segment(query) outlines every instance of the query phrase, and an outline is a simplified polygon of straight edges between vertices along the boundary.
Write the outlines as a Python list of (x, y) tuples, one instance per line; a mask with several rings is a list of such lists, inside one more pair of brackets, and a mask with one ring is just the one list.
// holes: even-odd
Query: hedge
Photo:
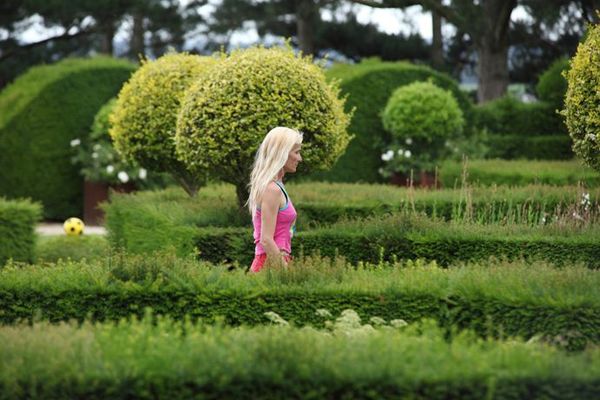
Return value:
[[(493, 159), (491, 160), (469, 160), (467, 164), (468, 180), (471, 184), (488, 186), (493, 185), (502, 185), (521, 186), (535, 184), (554, 185), (558, 186), (582, 184), (587, 187), (600, 187), (600, 174), (588, 167), (582, 165), (579, 160), (566, 161), (550, 160), (542, 161), (520, 160), (505, 160)], [(439, 179), (443, 187), (455, 187), (461, 185), (463, 170), (463, 163), (455, 161), (446, 161), (440, 166)]]
[(547, 135), (530, 137), (521, 135), (489, 135), (486, 140), (486, 144), (489, 149), (486, 157), (491, 158), (510, 159), (508, 160), (521, 159), (554, 160), (568, 160), (574, 158), (574, 154), (571, 148), (572, 144), (571, 138), (565, 134), (560, 135)]
[(117, 254), (105, 260), (89, 263), (59, 263), (51, 268), (29, 267), (7, 267), (0, 272), (0, 323), (13, 324), (19, 320), (47, 320), (54, 323), (71, 319), (103, 321), (143, 315), (145, 307), (151, 307), (155, 313), (177, 319), (198, 318), (210, 323), (218, 321), (230, 325), (255, 325), (270, 322), (265, 312), (274, 312), (296, 326), (312, 325), (321, 328), (326, 324), (316, 311), (325, 308), (335, 315), (348, 308), (355, 310), (365, 321), (374, 316), (390, 321), (398, 318), (412, 323), (426, 317), (434, 319), (447, 329), (454, 327), (472, 329), (482, 336), (520, 336), (528, 339), (538, 335), (542, 339), (573, 350), (582, 349), (589, 343), (600, 343), (600, 299), (597, 289), (600, 278), (599, 272), (574, 265), (561, 269), (542, 263), (527, 264), (498, 261), (444, 269), (421, 262), (367, 265), (355, 269), (339, 259), (306, 258), (295, 262), (288, 270), (268, 269), (258, 274), (249, 274), (162, 253), (144, 256), (128, 256)]
[(15, 261), (33, 262), (35, 257), (35, 243), (36, 241), (35, 228), (36, 223), (40, 220), (42, 212), (40, 204), (32, 202), (29, 200), (7, 200), (0, 197), (0, 269), (9, 258)]
[[(519, 226), (481, 225), (463, 224), (457, 225), (441, 222), (431, 222), (421, 218), (398, 215), (382, 218), (378, 217), (366, 222), (361, 220), (337, 224), (330, 227), (300, 232), (293, 239), (293, 254), (318, 254), (331, 257), (341, 255), (354, 264), (362, 262), (377, 262), (381, 260), (418, 259), (434, 260), (444, 267), (459, 262), (487, 260), (491, 257), (504, 257), (508, 259), (544, 260), (560, 265), (579, 262), (590, 268), (600, 268), (600, 231), (592, 226), (589, 231), (553, 232), (553, 228)], [(254, 244), (251, 230), (247, 228), (212, 228), (199, 228), (194, 238), (195, 246), (198, 250), (200, 259), (212, 262), (236, 262), (247, 268), (251, 263), (254, 253)]]
[(468, 334), (460, 335), (448, 344), (443, 331), (428, 322), (402, 329), (384, 328), (334, 328), (332, 332), (282, 327), (267, 327), (232, 329), (179, 322), (162, 318), (155, 322), (147, 318), (141, 322), (77, 326), (71, 323), (59, 326), (45, 324), (0, 329), (0, 339), (13, 345), (0, 352), (5, 369), (0, 370), (0, 399), (31, 398), (76, 398), (99, 399), (152, 398), (186, 399), (193, 398), (277, 399), (282, 398), (305, 399), (407, 398), (416, 399), (516, 399), (533, 398), (556, 399), (593, 399), (600, 389), (600, 353), (596, 348), (584, 354), (567, 355), (546, 345), (521, 342), (481, 341)]
[(369, 61), (354, 65), (336, 65), (326, 72), (329, 80), (339, 80), (342, 95), (348, 95), (345, 107), (347, 111), (355, 109), (348, 131), (355, 136), (342, 156), (330, 171), (321, 173), (311, 174), (308, 179), (325, 180), (336, 182), (380, 182), (382, 178), (378, 173), (378, 169), (381, 165), (381, 152), (384, 140), (388, 137), (383, 128), (380, 115), (393, 91), (398, 87), (417, 81), (425, 81), (430, 79), (436, 85), (453, 93), (463, 112), (466, 120), (470, 122), (471, 110), (472, 106), (467, 96), (459, 89), (458, 84), (448, 76), (423, 66), (418, 66), (403, 62), (383, 62)]
[(68, 59), (52, 65), (34, 67), (17, 79), (0, 93), (0, 190), (0, 194), (10, 198), (29, 197), (44, 204), (44, 218), (61, 220), (68, 217), (81, 215), (83, 207), (83, 180), (79, 173), (79, 167), (71, 164), (71, 157), (75, 154), (69, 142), (77, 138), (84, 140), (88, 135), (95, 115), (101, 106), (117, 93), (122, 84), (136, 67), (127, 61), (105, 58), (89, 59)]
[(526, 137), (542, 135), (551, 135), (555, 134), (562, 135), (566, 134), (567, 130), (562, 118), (558, 113), (557, 106), (546, 102), (524, 103), (510, 96), (505, 97), (479, 105), (473, 108), (474, 120), (475, 126), (480, 130), (485, 130), (492, 134), (509, 135), (521, 135)]
[[(307, 184), (289, 184), (288, 189), (299, 212), (297, 226), (300, 233), (316, 227), (326, 226), (345, 219), (354, 219), (400, 211), (416, 211), (447, 220), (464, 220), (470, 211), (474, 220), (483, 223), (541, 223), (545, 216), (548, 222), (553, 214), (564, 213), (568, 207), (581, 206), (583, 191), (575, 187), (530, 186), (521, 188), (501, 187), (477, 187), (466, 190), (447, 189), (434, 191), (409, 189), (383, 185), (339, 184), (314, 183)], [(212, 185), (200, 191), (196, 198), (188, 198), (183, 191), (172, 188), (167, 190), (114, 196), (106, 207), (106, 225), (111, 243), (136, 253), (152, 251), (171, 246), (177, 249), (180, 255), (187, 255), (193, 251), (197, 229), (201, 227), (251, 227), (249, 216), (240, 215), (236, 205), (235, 188), (230, 185)], [(590, 205), (594, 210), (600, 201), (600, 189), (588, 190)]]

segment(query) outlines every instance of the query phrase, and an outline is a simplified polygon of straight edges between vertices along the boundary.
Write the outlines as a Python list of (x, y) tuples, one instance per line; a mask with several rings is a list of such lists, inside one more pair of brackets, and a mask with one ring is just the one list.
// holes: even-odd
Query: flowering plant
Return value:
[(138, 184), (146, 181), (148, 174), (145, 169), (124, 160), (115, 150), (112, 145), (111, 140), (108, 134), (108, 117), (115, 103), (114, 98), (100, 109), (94, 120), (91, 133), (87, 141), (83, 142), (79, 138), (71, 140), (70, 145), (75, 150), (75, 154), (72, 158), (72, 162), (81, 167), (80, 172), (88, 181), (97, 182), (105, 182), (109, 184), (124, 184), (130, 182)]

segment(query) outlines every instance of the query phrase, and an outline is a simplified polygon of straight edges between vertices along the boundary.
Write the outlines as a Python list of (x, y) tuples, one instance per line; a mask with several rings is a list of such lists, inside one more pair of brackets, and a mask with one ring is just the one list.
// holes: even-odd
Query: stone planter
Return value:
[(110, 185), (104, 182), (96, 182), (84, 181), (84, 213), (83, 217), (85, 225), (101, 225), (104, 221), (104, 212), (99, 207), (100, 203), (104, 202), (109, 200), (109, 191), (112, 190), (121, 193), (129, 193), (135, 191), (135, 185), (130, 182), (124, 184), (114, 185)]

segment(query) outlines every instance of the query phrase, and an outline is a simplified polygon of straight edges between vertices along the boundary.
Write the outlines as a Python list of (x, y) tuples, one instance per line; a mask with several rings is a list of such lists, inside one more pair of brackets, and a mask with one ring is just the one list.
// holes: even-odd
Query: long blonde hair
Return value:
[(287, 161), (290, 152), (296, 144), (301, 144), (303, 136), (301, 132), (287, 127), (274, 127), (264, 138), (256, 154), (255, 159), (250, 177), (249, 190), (249, 198), (247, 202), (250, 213), (253, 215), (269, 183), (275, 179)]

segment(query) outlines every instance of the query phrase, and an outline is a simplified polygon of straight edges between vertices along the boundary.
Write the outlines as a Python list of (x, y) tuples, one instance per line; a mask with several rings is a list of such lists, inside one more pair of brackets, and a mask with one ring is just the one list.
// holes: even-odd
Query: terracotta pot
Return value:
[(112, 190), (121, 193), (129, 193), (136, 190), (135, 184), (131, 182), (128, 182), (124, 184), (112, 185), (102, 182), (96, 182), (84, 181), (84, 214), (83, 218), (86, 225), (101, 225), (104, 221), (104, 212), (99, 207), (100, 203), (105, 202), (109, 200), (109, 191)]
[[(428, 188), (440, 188), (440, 184), (439, 179), (436, 183), (435, 173), (430, 171), (421, 171), (417, 174), (413, 174), (413, 187)], [(410, 186), (410, 174), (406, 174), (394, 173), (390, 179), (390, 183), (394, 185), (407, 187)]]

